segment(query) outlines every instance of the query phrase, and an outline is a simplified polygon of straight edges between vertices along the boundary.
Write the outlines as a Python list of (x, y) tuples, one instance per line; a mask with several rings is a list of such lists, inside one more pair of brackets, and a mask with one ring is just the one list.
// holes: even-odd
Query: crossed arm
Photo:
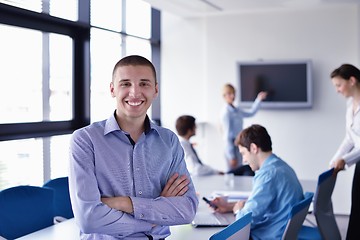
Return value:
[[(185, 194), (186, 193), (188, 189), (188, 185), (190, 182), (186, 175), (179, 176), (179, 174), (175, 173), (168, 181), (162, 191), (160, 196), (167, 197), (181, 196)], [(133, 205), (130, 197), (128, 196), (120, 196), (116, 197), (105, 197), (101, 198), (102, 202), (107, 205), (111, 208), (131, 214), (134, 210), (133, 209)]]

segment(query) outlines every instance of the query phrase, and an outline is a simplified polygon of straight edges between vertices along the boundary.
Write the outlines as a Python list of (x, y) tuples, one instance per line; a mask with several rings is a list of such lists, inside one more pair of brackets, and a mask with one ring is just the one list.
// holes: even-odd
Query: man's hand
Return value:
[(175, 173), (168, 181), (165, 186), (161, 193), (161, 196), (166, 197), (182, 196), (183, 195), (187, 192), (188, 188), (188, 183), (189, 185), (190, 181), (185, 174), (179, 177), (179, 173)]
[(216, 212), (223, 213), (227, 213), (232, 212), (233, 206), (234, 208), (235, 203), (231, 202), (228, 202), (226, 197), (216, 197), (215, 199), (210, 202), (215, 205), (217, 208), (215, 210)]
[(239, 201), (234, 205), (233, 209), (233, 213), (235, 214), (243, 208), (245, 204), (246, 200), (241, 200), (243, 201)]

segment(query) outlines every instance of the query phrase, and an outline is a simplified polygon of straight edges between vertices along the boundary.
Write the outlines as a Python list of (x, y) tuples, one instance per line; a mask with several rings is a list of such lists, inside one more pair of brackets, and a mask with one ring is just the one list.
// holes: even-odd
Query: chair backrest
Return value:
[(317, 188), (314, 197), (314, 213), (318, 228), (321, 234), (324, 239), (341, 239), (341, 235), (334, 215), (332, 201), (331, 197), (333, 192), (336, 181), (336, 175), (333, 175), (334, 170), (333, 168), (326, 171), (319, 175)]
[(0, 235), (7, 239), (14, 239), (39, 230), (47, 227), (53, 225), (53, 205), (52, 207), (54, 191), (53, 190), (35, 186), (16, 186), (0, 191)]
[(54, 212), (55, 216), (60, 216), (68, 219), (74, 217), (74, 215), (72, 209), (70, 198), (69, 189), (68, 177), (62, 177), (50, 180), (43, 185), (43, 187), (53, 189), (54, 191)]
[(252, 219), (252, 214), (253, 213), (249, 212), (225, 228), (211, 236), (209, 240), (248, 240), (250, 237), (250, 227)]
[(308, 212), (308, 210), (312, 201), (314, 194), (315, 193), (310, 192), (306, 192), (304, 195), (304, 199), (299, 202), (293, 206), (290, 213), (289, 212), (289, 217), (284, 233), (282, 237), (283, 240), (291, 240), (296, 239)]

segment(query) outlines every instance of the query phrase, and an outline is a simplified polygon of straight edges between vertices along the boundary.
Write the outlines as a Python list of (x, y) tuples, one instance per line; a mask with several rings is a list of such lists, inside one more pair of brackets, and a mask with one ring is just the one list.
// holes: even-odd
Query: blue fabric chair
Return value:
[(289, 214), (289, 219), (287, 224), (283, 235), (282, 240), (292, 240), (297, 239), (298, 234), (306, 217), (311, 203), (314, 195), (314, 193), (310, 192), (306, 192), (304, 195), (304, 199), (302, 200), (298, 203), (293, 206), (290, 213)]
[(0, 191), (0, 236), (1, 236), (7, 239), (14, 239), (53, 225), (53, 198), (54, 194), (53, 190), (35, 186), (17, 186)]
[(59, 216), (67, 219), (75, 217), (74, 216), (72, 209), (70, 198), (69, 189), (68, 177), (61, 177), (59, 178), (53, 179), (46, 182), (43, 186), (45, 188), (49, 188), (54, 190), (54, 212), (55, 216)]
[(333, 168), (326, 171), (319, 175), (317, 187), (314, 197), (313, 205), (314, 210), (313, 211), (316, 221), (317, 227), (307, 226), (303, 226), (300, 230), (298, 237), (298, 239), (303, 240), (309, 240), (307, 239), (315, 240), (319, 239), (332, 240), (341, 240), (341, 235), (334, 215), (332, 201), (331, 197), (333, 192), (336, 181), (336, 175), (333, 175), (334, 170)]
[(210, 237), (210, 240), (248, 240), (250, 237), (250, 229), (252, 218), (252, 213), (250, 212), (245, 215), (234, 222), (222, 230), (216, 233)]

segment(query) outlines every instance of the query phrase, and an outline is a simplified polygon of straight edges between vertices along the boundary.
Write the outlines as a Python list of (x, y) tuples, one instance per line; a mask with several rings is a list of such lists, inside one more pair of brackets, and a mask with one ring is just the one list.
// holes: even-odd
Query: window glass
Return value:
[(17, 140), (0, 142), (0, 150), (1, 154), (0, 163), (0, 190), (18, 185), (42, 185), (43, 181), (43, 164), (42, 147), (42, 143), (41, 139), (26, 139), (22, 140)]
[[(72, 119), (72, 50), (72, 40), (70, 37), (54, 34), (43, 33), (39, 31), (9, 26), (0, 25), (0, 30), (2, 34), (0, 41), (0, 66), (2, 66), (2, 71), (0, 71), (0, 82), (1, 86), (0, 91), (0, 123), (40, 122), (50, 120), (68, 120)], [(43, 66), (43, 61), (51, 62), (48, 68)], [(22, 44), (13, 44), (14, 39), (18, 39)]]
[[(0, 123), (38, 122), (42, 120), (42, 33), (39, 31), (15, 27), (0, 25), (0, 30), (1, 34), (0, 41), (0, 64), (1, 68), (0, 75)], [(13, 44), (16, 39), (17, 44)]]
[[(65, 0), (67, 1), (61, 0), (0, 0), (0, 3), (2, 3), (13, 6), (40, 13), (43, 12), (43, 8), (44, 8), (43, 2), (49, 2), (50, 11), (50, 15), (61, 18), (69, 20), (76, 21), (78, 20), (78, 0)], [(45, 11), (48, 12), (48, 10)]]
[(13, 6), (29, 10), (37, 12), (42, 12), (42, 0), (0, 0), (0, 3), (2, 3)]
[(0, 190), (18, 185), (27, 185), (42, 186), (44, 182), (44, 169), (50, 169), (50, 176), (46, 177), (50, 179), (59, 177), (68, 176), (69, 164), (69, 145), (70, 135), (63, 135), (49, 138), (37, 138), (18, 140), (0, 142), (0, 151), (2, 155), (0, 159)]
[(72, 50), (73, 43), (72, 39), (67, 36), (56, 34), (50, 34), (49, 48), (50, 58), (50, 82), (49, 86), (50, 90), (50, 100), (49, 98), (50, 108), (49, 110), (50, 114), (50, 119), (48, 120), (54, 121), (67, 120), (71, 120), (73, 116), (72, 113), (72, 87), (73, 59)]
[(126, 55), (130, 55), (135, 54), (140, 55), (147, 58), (147, 59), (151, 61), (151, 46), (149, 41), (133, 37), (126, 37)]
[(76, 21), (78, 20), (78, 0), (65, 0), (67, 1), (61, 0), (50, 0), (50, 15), (69, 20)]
[(50, 179), (52, 179), (60, 177), (68, 176), (69, 170), (69, 143), (71, 135), (60, 135), (62, 136), (58, 136), (52, 137), (50, 139)]
[(106, 0), (106, 4), (105, 5), (104, 0), (91, 0), (90, 13), (90, 21), (92, 26), (95, 26), (111, 30), (118, 31), (118, 32), (122, 31), (122, 0)]
[(119, 34), (107, 31), (92, 28), (91, 33), (91, 44), (90, 42), (91, 54), (91, 122), (101, 120), (109, 117), (115, 109), (116, 105), (115, 100), (111, 97), (109, 85), (112, 80), (112, 75), (113, 67), (122, 56), (122, 42), (121, 37)]
[(126, 32), (131, 35), (138, 36), (144, 38), (148, 38), (148, 40), (151, 36), (151, 8), (150, 4), (141, 0), (127, 0), (126, 5)]

